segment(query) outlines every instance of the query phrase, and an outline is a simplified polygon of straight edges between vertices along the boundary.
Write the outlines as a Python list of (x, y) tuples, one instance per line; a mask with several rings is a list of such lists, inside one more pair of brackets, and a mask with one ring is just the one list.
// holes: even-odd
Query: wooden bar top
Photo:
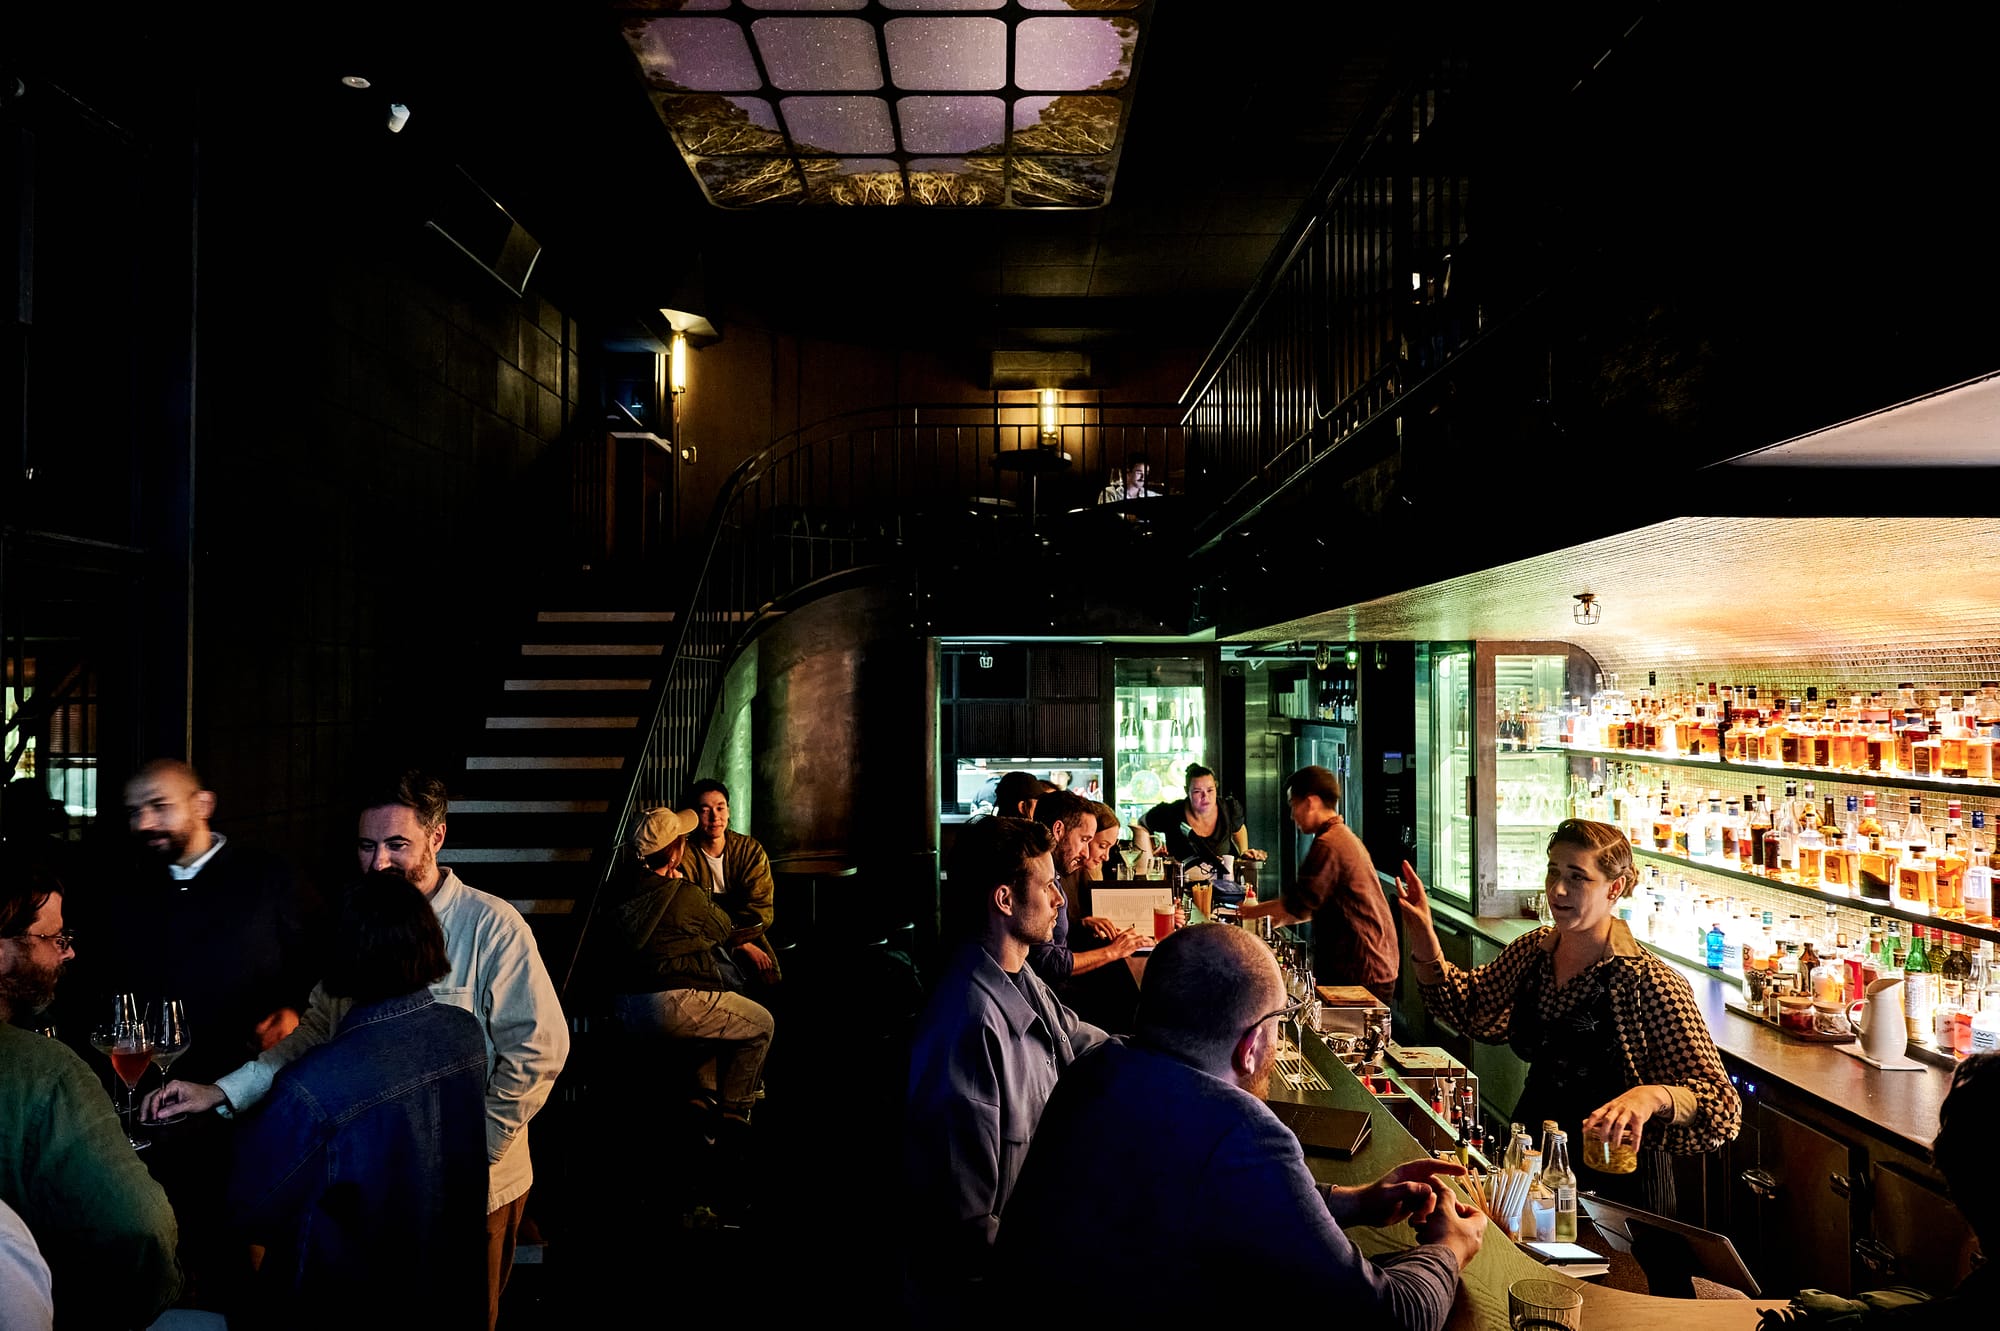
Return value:
[[(1661, 957), (1687, 979), (1716, 1044), (1734, 1075), (1782, 1084), (1820, 1103), (1830, 1115), (1921, 1153), (1926, 1151), (1937, 1130), (1938, 1112), (1950, 1087), (1950, 1072), (1929, 1065), (1917, 1071), (1878, 1071), (1833, 1046), (1799, 1042), (1751, 1019), (1727, 1010), (1725, 999), (1735, 988), (1711, 972)], [(1474, 917), (1433, 899), (1433, 909), (1439, 920), (1474, 932), (1502, 947), (1537, 926), (1531, 919)]]
[[(1784, 1305), (1784, 1300), (1707, 1300), (1673, 1299), (1610, 1289), (1559, 1274), (1523, 1252), (1496, 1226), (1489, 1225), (1481, 1252), (1464, 1272), (1447, 1326), (1454, 1331), (1506, 1331), (1510, 1326), (1507, 1289), (1514, 1281), (1529, 1278), (1553, 1279), (1584, 1289), (1583, 1331), (1746, 1331), (1756, 1325), (1762, 1308)], [(1381, 1101), (1367, 1091), (1337, 1060), (1312, 1060), (1332, 1089), (1300, 1093), (1302, 1098), (1371, 1112), (1373, 1130), (1360, 1153), (1347, 1161), (1308, 1153), (1308, 1166), (1318, 1181), (1347, 1186), (1369, 1183), (1403, 1161), (1425, 1158), (1426, 1152)], [(1346, 1230), (1361, 1251), (1373, 1255), (1406, 1249), (1416, 1244), (1413, 1232), (1407, 1224), (1384, 1228), (1356, 1227)]]

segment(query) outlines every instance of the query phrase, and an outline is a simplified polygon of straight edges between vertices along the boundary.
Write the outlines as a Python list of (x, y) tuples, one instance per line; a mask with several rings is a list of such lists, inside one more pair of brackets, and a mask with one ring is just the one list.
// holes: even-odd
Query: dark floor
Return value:
[(894, 1324), (899, 1298), (901, 1231), (896, 1212), (907, 1031), (915, 1009), (914, 975), (893, 961), (851, 956), (823, 975), (788, 967), (784, 997), (772, 1003), (778, 1026), (765, 1072), (766, 1092), (745, 1142), (709, 1145), (690, 1129), (678, 1078), (664, 1083), (629, 1064), (616, 1040), (593, 1046), (581, 1035), (565, 1080), (574, 1096), (546, 1107), (532, 1128), (537, 1180), (528, 1211), (545, 1242), (542, 1264), (517, 1266), (503, 1309), (501, 1331), (577, 1325), (579, 1316), (622, 1316), (653, 1305), (677, 1318), (867, 1311), (875, 1324)]

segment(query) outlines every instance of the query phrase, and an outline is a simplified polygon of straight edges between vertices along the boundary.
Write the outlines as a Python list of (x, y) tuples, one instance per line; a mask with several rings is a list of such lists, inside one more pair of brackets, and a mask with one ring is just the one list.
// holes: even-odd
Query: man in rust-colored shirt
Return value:
[(1385, 1002), (1392, 1002), (1400, 957), (1394, 914), (1366, 848), (1336, 811), (1342, 799), (1338, 777), (1325, 767), (1308, 766), (1293, 774), (1285, 784), (1295, 826), (1316, 838), (1300, 867), (1295, 884), (1280, 899), (1243, 906), (1242, 915), (1246, 921), (1268, 916), (1283, 924), (1314, 920), (1315, 971), (1322, 985), (1360, 985)]

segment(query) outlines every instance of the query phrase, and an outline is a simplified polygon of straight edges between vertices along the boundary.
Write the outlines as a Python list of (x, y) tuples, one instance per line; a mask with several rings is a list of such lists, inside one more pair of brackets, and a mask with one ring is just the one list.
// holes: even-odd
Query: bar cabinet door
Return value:
[(1757, 1104), (1754, 1113), (1758, 1147), (1757, 1165), (1742, 1171), (1738, 1180), (1752, 1195), (1760, 1265), (1754, 1271), (1761, 1286), (1773, 1290), (1820, 1289), (1844, 1295), (1852, 1293), (1852, 1253), (1854, 1237), (1852, 1186), (1857, 1167), (1852, 1146), (1766, 1104)]
[(1954, 1288), (1971, 1269), (1977, 1240), (1960, 1212), (1943, 1193), (1893, 1164), (1876, 1163), (1871, 1171), (1869, 1200), (1870, 1234), (1855, 1245), (1858, 1284), (1864, 1289), (1907, 1283), (1940, 1295)]

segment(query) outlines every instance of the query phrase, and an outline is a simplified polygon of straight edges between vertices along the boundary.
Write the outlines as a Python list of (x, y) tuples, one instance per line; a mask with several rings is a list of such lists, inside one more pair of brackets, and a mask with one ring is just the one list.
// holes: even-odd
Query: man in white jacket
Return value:
[[(511, 1267), (515, 1239), (533, 1178), (526, 1125), (547, 1100), (569, 1051), (567, 1026), (558, 998), (525, 919), (507, 902), (475, 890), (436, 860), (446, 835), (447, 797), (443, 783), (411, 770), (367, 800), (358, 817), (358, 864), (363, 873), (386, 869), (399, 872), (428, 897), (444, 933), (451, 971), (431, 989), (436, 999), (467, 1009), (482, 1022), (488, 1056), (486, 1088), (489, 1173), (488, 1214), (488, 1327), (492, 1327)], [(270, 1049), (211, 1084), (170, 1082), (146, 1099), (145, 1118), (215, 1109), (226, 1114), (250, 1109), (267, 1094), (280, 1068), (332, 1036), (350, 1004), (316, 985), (297, 1029)]]

